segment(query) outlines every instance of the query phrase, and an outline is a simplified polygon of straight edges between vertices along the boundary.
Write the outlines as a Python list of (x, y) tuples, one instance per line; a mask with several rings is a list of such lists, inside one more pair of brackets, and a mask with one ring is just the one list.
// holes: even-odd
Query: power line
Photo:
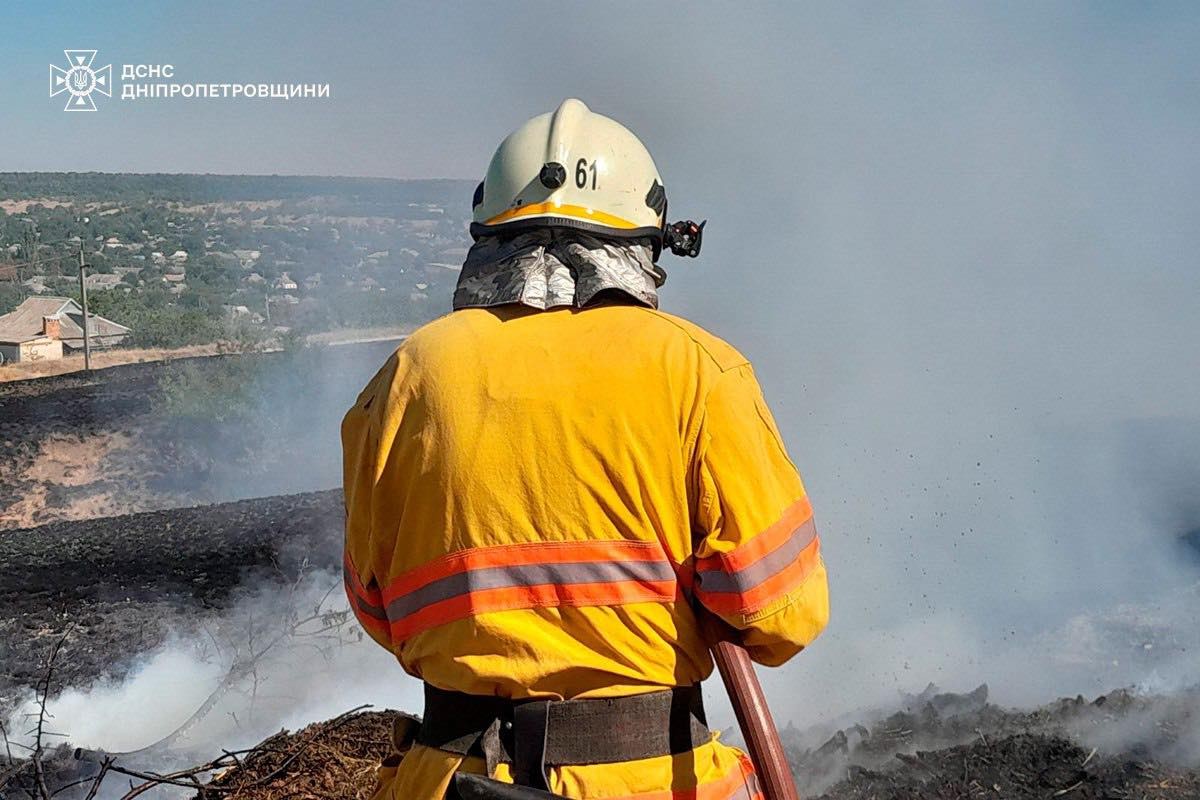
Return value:
[(44, 264), (74, 258), (77, 254), (73, 253), (43, 258), (39, 257), (37, 260), (22, 262), (0, 263), (0, 266), (7, 267), (14, 267), (19, 269), (25, 267), (37, 264)]
[[(37, 246), (42, 247), (57, 247), (65, 245), (72, 245), (78, 243), (73, 239), (63, 240), (55, 242), (43, 242), (39, 239), (36, 243)], [(9, 243), (23, 246), (24, 242), (18, 242), (14, 241)]]

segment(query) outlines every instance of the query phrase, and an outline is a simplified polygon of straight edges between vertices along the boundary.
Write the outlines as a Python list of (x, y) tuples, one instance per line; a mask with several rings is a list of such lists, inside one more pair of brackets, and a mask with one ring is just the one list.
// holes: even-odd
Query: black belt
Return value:
[(516, 783), (545, 789), (545, 769), (551, 766), (614, 763), (687, 752), (710, 741), (699, 685), (625, 697), (552, 701), (515, 701), (489, 696), (478, 696), (443, 690), (425, 683), (425, 714), (415, 741), (423, 745), (463, 755), (481, 756), (486, 760), (489, 774), (497, 762), (511, 762)]

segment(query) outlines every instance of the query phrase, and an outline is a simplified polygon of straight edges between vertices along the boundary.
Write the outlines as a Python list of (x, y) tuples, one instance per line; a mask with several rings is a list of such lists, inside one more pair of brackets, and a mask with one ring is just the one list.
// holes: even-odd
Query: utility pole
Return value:
[[(38, 265), (40, 233), (34, 220), (28, 217), (23, 220), (29, 223), (29, 227), (24, 229), (23, 236), (24, 254), (25, 260), (31, 267), (30, 275), (38, 275)], [(27, 297), (21, 278), (21, 269), (18, 265), (15, 269), (14, 279), (19, 297), (23, 300)]]
[(85, 266), (82, 236), (79, 248), (79, 277), (82, 305), (85, 367), (85, 372), (90, 372), (90, 324), (89, 320), (87, 291), (85, 277)]

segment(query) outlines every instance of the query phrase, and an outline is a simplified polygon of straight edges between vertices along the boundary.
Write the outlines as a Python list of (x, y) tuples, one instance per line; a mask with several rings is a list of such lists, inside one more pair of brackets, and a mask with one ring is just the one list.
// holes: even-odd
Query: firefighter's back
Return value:
[(398, 654), (407, 670), (438, 686), (472, 694), (523, 697), (619, 696), (694, 683), (708, 674), (712, 665), (691, 610), (680, 593), (676, 573), (692, 552), (689, 469), (705, 393), (715, 374), (745, 361), (731, 347), (684, 321), (640, 306), (612, 305), (582, 310), (535, 312), (518, 306), (457, 311), (414, 333), (385, 368), (391, 397), (375, 398), (370, 387), (361, 402), (389, 402), (384, 431), (388, 451), (374, 496), (382, 507), (373, 518), (396, 520), (392, 538), (375, 537), (355, 560), (388, 588), (390, 634), (405, 643)]
[[(616, 304), (580, 310), (537, 312), (518, 306), (457, 311), (413, 333), (364, 392), (344, 427), (344, 436), (365, 438), (379, 455), (362, 479), (372, 481), (369, 536), (347, 528), (348, 576), (360, 617), (378, 640), (392, 648), (407, 671), (439, 689), (483, 697), (559, 699), (617, 697), (695, 686), (713, 667), (679, 575), (692, 555), (690, 469), (706, 390), (721, 371), (745, 362), (734, 349), (687, 322), (647, 308)], [(711, 740), (693, 751), (609, 764), (551, 769), (551, 788), (574, 797), (622, 797), (685, 787), (711, 798), (736, 797), (753, 772), (743, 753)], [(455, 770), (487, 771), (484, 762), (417, 744), (397, 771), (383, 769), (381, 797), (435, 797)], [(508, 764), (499, 764), (495, 774), (508, 780)]]
[[(812, 509), (749, 364), (732, 348), (692, 324), (657, 311), (663, 253), (697, 256), (705, 224), (686, 220), (669, 224), (663, 179), (644, 144), (623, 125), (570, 98), (552, 112), (533, 117), (502, 140), (472, 198), (471, 246), (458, 277), (450, 315), (423, 327), (403, 344), (361, 395), (343, 423), (347, 595), (362, 626), (425, 685), (425, 717), (413, 741), (396, 741), (403, 762), (381, 769), (381, 797), (441, 799), (454, 773), (484, 772), (498, 780), (574, 798), (734, 800), (759, 794), (745, 755), (716, 741), (705, 719), (699, 683), (712, 671), (709, 642), (736, 641), (760, 664), (780, 665), (810, 643), (827, 623), (829, 594)], [(515, 796), (492, 783), (489, 796)]]

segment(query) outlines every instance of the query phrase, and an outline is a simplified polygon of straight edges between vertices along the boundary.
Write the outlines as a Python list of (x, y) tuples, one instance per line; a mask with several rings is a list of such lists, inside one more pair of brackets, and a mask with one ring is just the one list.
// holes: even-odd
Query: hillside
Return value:
[(0, 173), (0, 315), (32, 295), (78, 297), (78, 250), (84, 249), (91, 312), (133, 329), (124, 345), (174, 347), (232, 339), (260, 339), (282, 329), (308, 333), (349, 328), (418, 324), (444, 312), (470, 239), (467, 234), (473, 185), (465, 181), (412, 181), (356, 178), (78, 173)]

